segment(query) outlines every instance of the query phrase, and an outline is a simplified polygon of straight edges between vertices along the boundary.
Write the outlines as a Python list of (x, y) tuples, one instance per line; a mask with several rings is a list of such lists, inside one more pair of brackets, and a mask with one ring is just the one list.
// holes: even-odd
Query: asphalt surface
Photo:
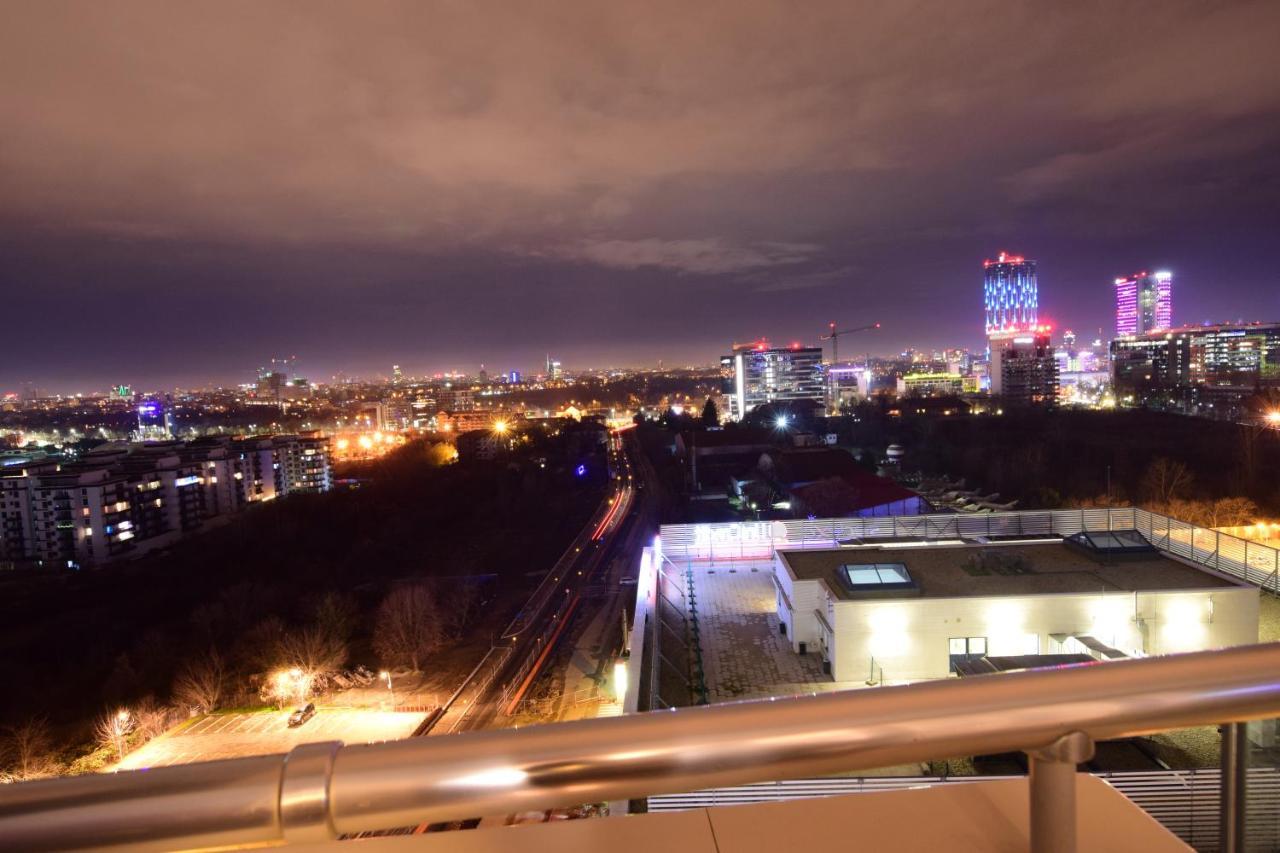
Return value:
[(287, 752), (300, 744), (335, 740), (351, 744), (401, 739), (410, 736), (423, 720), (424, 713), (320, 708), (314, 717), (294, 729), (286, 724), (291, 711), (219, 714), (206, 715), (186, 725), (169, 731), (126, 756), (119, 769), (134, 769)]

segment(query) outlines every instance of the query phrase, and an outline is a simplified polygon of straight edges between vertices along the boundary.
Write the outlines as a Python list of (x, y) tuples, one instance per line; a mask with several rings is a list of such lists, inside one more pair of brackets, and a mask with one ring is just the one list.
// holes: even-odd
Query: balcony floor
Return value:
[[(782, 850), (825, 850), (984, 853), (995, 851), (1024, 852), (1029, 844), (1027, 782), (1019, 779), (753, 805), (719, 807), (682, 812), (598, 819), (370, 839), (360, 844), (366, 853), (496, 853), (518, 849), (523, 853), (568, 853), (572, 851), (606, 851), (610, 853), (652, 853), (655, 849), (691, 853), (770, 853)], [(1081, 773), (1078, 780), (1078, 848), (1093, 853), (1186, 853), (1190, 849), (1107, 783)], [(334, 843), (291, 846), (316, 853), (337, 849)]]

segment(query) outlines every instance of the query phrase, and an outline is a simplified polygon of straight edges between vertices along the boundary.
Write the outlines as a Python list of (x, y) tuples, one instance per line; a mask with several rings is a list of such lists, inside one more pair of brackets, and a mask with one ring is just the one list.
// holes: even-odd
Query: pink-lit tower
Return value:
[(1172, 273), (1167, 271), (1151, 273), (1144, 271), (1128, 277), (1115, 279), (1116, 305), (1116, 336), (1129, 336), (1169, 330), (1172, 326)]

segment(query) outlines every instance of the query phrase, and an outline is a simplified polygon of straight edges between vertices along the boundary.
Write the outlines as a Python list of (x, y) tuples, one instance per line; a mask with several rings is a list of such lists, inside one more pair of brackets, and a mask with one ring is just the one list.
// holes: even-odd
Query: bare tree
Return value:
[(47, 719), (39, 716), (7, 730), (0, 745), (1, 759), (6, 768), (6, 777), (15, 781), (34, 779), (54, 775), (58, 769), (58, 763), (54, 755), (53, 740)]
[(1203, 525), (1210, 527), (1227, 527), (1251, 524), (1257, 519), (1259, 512), (1257, 505), (1250, 499), (1242, 497), (1229, 497), (1216, 500), (1205, 504)]
[(1161, 504), (1167, 504), (1175, 500), (1184, 498), (1193, 481), (1193, 474), (1183, 463), (1161, 457), (1152, 461), (1143, 476), (1142, 485), (1145, 498), (1149, 501)]
[(104, 711), (95, 722), (94, 731), (95, 741), (99, 746), (114, 749), (119, 760), (123, 760), (126, 749), (126, 738), (133, 728), (133, 718), (128, 709), (121, 709)]
[(172, 709), (158, 704), (153, 697), (147, 696), (131, 710), (132, 724), (132, 729), (139, 734), (144, 742), (156, 737), (168, 729), (172, 721)]
[(358, 617), (358, 609), (350, 598), (331, 591), (326, 593), (314, 603), (313, 614), (317, 628), (329, 635), (338, 638), (343, 642), (347, 642), (355, 631)]
[(1250, 524), (1255, 521), (1259, 513), (1258, 507), (1252, 500), (1242, 497), (1228, 497), (1210, 501), (1175, 500), (1166, 505), (1168, 514), (1177, 519), (1201, 526), (1211, 528), (1236, 526)]
[(456, 581), (447, 585), (441, 585), (437, 594), (442, 634), (446, 639), (459, 639), (470, 622), (478, 603), (479, 595), (475, 584), (462, 581)]
[(277, 647), (278, 658), (285, 668), (298, 668), (313, 680), (322, 680), (342, 669), (348, 658), (348, 648), (343, 638), (320, 628), (309, 628), (284, 634)]
[(279, 617), (272, 615), (263, 619), (250, 628), (241, 636), (234, 659), (246, 665), (252, 671), (267, 671), (278, 664), (277, 655), (286, 633), (286, 626)]
[(188, 709), (195, 709), (201, 713), (207, 713), (217, 708), (223, 696), (226, 679), (226, 674), (223, 662), (216, 650), (211, 649), (209, 653), (200, 659), (188, 663), (175, 681), (172, 690), (173, 700)]
[(425, 585), (399, 586), (386, 596), (379, 607), (373, 639), (374, 649), (385, 662), (392, 665), (408, 665), (416, 672), (420, 672), (426, 657), (439, 648), (443, 641), (444, 629), (439, 600)]

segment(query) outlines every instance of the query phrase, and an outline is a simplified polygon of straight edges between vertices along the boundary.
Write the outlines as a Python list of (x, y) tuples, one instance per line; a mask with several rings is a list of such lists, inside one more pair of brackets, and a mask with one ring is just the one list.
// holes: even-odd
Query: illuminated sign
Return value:
[(180, 487), (192, 485), (200, 483), (202, 478), (198, 476), (188, 476), (186, 477), (178, 478), (175, 482), (176, 486)]

